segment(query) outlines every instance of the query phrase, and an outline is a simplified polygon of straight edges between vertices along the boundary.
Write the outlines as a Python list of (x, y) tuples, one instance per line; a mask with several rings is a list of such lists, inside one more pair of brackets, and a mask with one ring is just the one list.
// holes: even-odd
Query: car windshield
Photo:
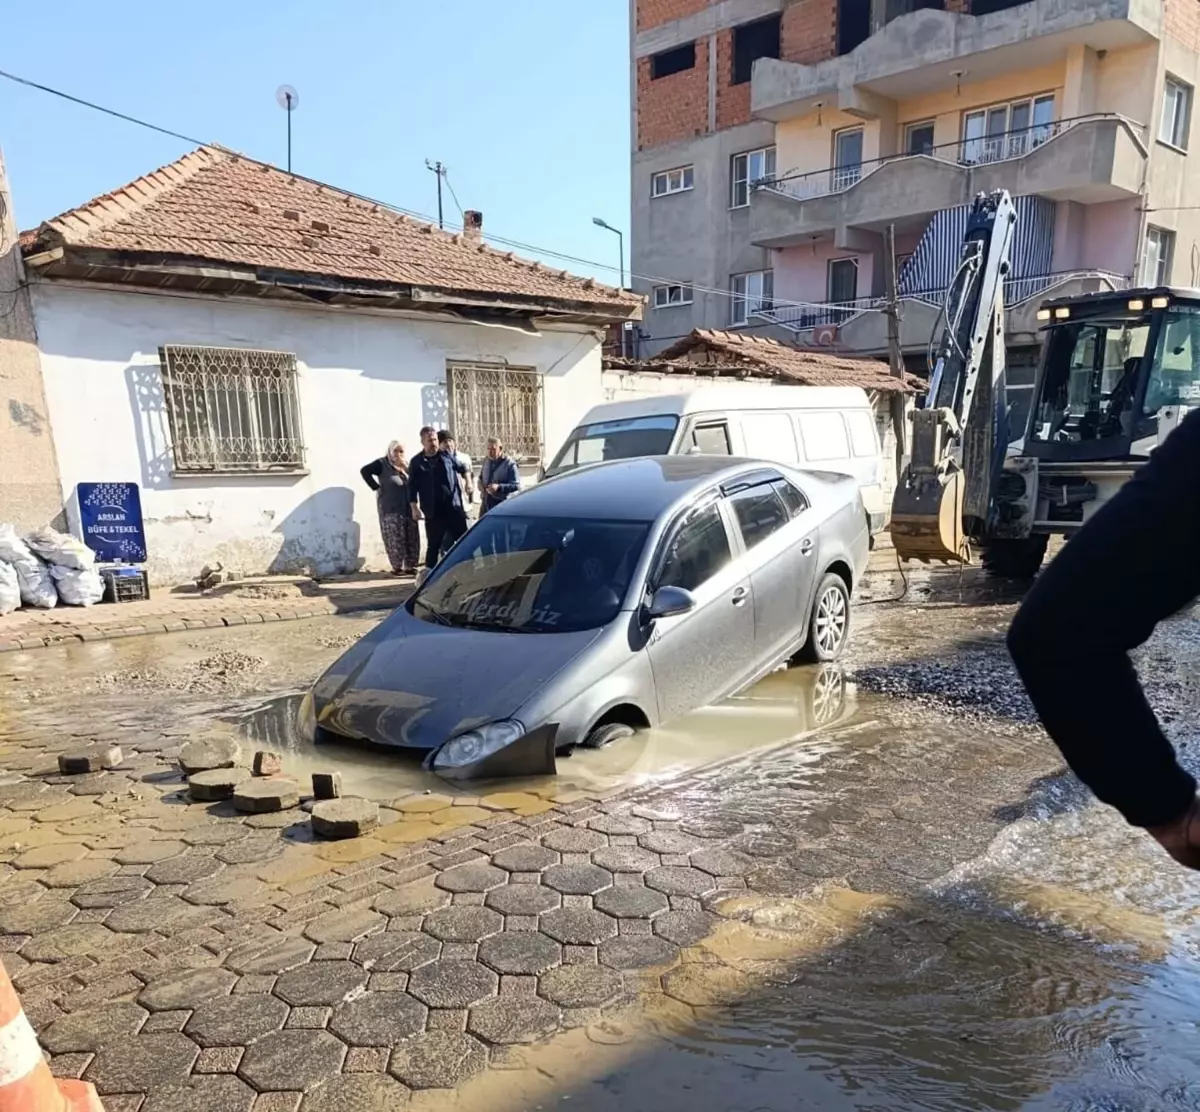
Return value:
[(668, 454), (678, 423), (678, 417), (671, 415), (656, 415), (607, 421), (578, 426), (571, 434), (546, 471), (548, 476), (557, 474), (588, 464), (611, 460)]
[(498, 514), (487, 514), (456, 546), (436, 569), (409, 604), (410, 613), (425, 621), (451, 626), (524, 633), (567, 632), (597, 628), (613, 620), (619, 612), (650, 529), (650, 523)]

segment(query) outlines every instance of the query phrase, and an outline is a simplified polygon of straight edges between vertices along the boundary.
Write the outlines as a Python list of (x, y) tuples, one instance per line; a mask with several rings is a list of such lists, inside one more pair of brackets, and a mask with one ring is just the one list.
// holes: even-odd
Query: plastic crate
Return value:
[(133, 567), (100, 568), (104, 589), (102, 601), (106, 603), (121, 603), (145, 600), (150, 598), (150, 592), (147, 573), (142, 569)]

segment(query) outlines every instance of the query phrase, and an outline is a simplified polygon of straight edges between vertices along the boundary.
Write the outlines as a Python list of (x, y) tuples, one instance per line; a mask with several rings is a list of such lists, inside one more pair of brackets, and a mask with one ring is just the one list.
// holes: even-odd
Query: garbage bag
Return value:
[(5, 523), (0, 525), (0, 559), (11, 565), (16, 572), (22, 602), (27, 605), (49, 609), (57, 604), (58, 596), (54, 582), (46, 565), (34, 554), (17, 533), (13, 525)]
[(92, 550), (74, 536), (47, 527), (27, 535), (24, 539), (31, 550), (49, 564), (79, 570), (83, 570), (92, 567), (95, 562), (95, 556)]
[(89, 606), (101, 601), (105, 589), (98, 568), (75, 569), (58, 565), (51, 565), (49, 570), (57, 590), (58, 597), (63, 604), (77, 606)]
[(17, 609), (21, 604), (20, 586), (15, 568), (6, 561), (0, 561), (0, 617)]

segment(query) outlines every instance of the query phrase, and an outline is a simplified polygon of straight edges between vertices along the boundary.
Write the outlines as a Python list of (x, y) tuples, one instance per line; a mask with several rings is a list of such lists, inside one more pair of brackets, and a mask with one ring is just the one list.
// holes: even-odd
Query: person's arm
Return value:
[(519, 475), (515, 464), (510, 460), (504, 470), (505, 477), (505, 481), (501, 482), (497, 482), (498, 493), (506, 495), (510, 495), (519, 490)]
[(1196, 793), (1196, 782), (1179, 764), (1142, 690), (1128, 653), (1148, 639), (1157, 624), (1192, 602), (1200, 592), (1200, 411), (1192, 413), (1152, 456), (1136, 476), (1073, 537), (1039, 577), (1013, 621), (1008, 637), (1009, 650), (1043, 724), (1075, 773), (1100, 799), (1116, 808), (1132, 825), (1153, 828), (1175, 823), (1190, 809)]
[(363, 479), (372, 491), (378, 491), (380, 488), (379, 478), (382, 471), (382, 460), (377, 459), (360, 469), (360, 473)]
[(427, 461), (423, 455), (417, 455), (410, 461), (407, 488), (411, 516), (416, 520), (420, 520), (422, 515), (419, 504), (419, 486), (427, 466)]
[(459, 475), (465, 477), (469, 475), (469, 471), (466, 465), (456, 456), (452, 456), (451, 461), (454, 468)]

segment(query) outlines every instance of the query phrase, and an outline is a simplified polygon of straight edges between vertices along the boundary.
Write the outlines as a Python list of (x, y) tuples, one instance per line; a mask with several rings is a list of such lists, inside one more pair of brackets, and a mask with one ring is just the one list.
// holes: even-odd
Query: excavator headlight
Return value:
[(1062, 307), (1054, 309), (1055, 318), (1061, 320), (1070, 318), (1070, 311), (1069, 307)]
[(1145, 306), (1144, 299), (1130, 299), (1127, 306), (1129, 311), (1134, 312), (1140, 312), (1144, 310)]
[(1151, 307), (1157, 309), (1166, 308), (1169, 304), (1169, 298), (1165, 297), (1156, 297), (1151, 300)]
[(1043, 308), (1038, 310), (1036, 316), (1039, 321), (1048, 321), (1051, 317), (1051, 310)]

